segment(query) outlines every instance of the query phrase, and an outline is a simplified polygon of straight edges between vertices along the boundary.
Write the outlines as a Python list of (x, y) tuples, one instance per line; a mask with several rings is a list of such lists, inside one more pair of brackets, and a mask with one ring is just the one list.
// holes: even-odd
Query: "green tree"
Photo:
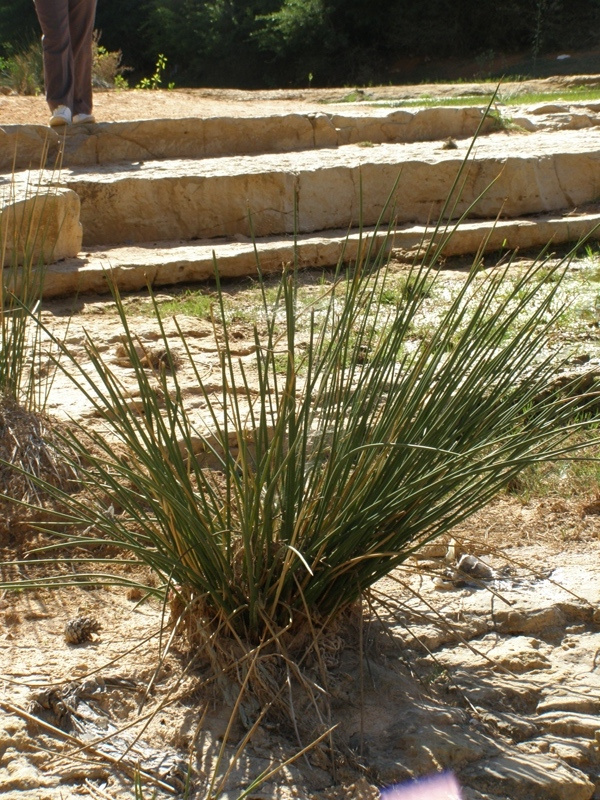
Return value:
[[(181, 85), (237, 86), (242, 87), (305, 85), (310, 81), (315, 85), (342, 85), (403, 80), (402, 74), (394, 71), (394, 64), (405, 58), (473, 58), (485, 53), (523, 53), (524, 61), (557, 50), (579, 50), (600, 44), (600, 0), (451, 0), (378, 0), (377, 4), (370, 0), (147, 0), (103, 0), (98, 5), (96, 27), (102, 31), (102, 44), (110, 50), (123, 50), (123, 63), (135, 69), (134, 80), (154, 67), (158, 53), (166, 54), (169, 66), (167, 78)], [(39, 32), (32, 0), (0, 0), (0, 56), (26, 49)]]
[(149, 11), (149, 4), (143, 0), (102, 0), (97, 4), (96, 27), (101, 33), (101, 44), (109, 50), (121, 50), (123, 54), (123, 64), (134, 69), (137, 74), (146, 74), (155, 66), (157, 53), (163, 51), (159, 50), (155, 51), (148, 47), (147, 35)]
[(354, 0), (350, 2), (338, 0), (285, 0), (279, 8), (270, 14), (257, 17), (257, 26), (253, 35), (265, 56), (275, 69), (275, 73), (287, 82), (304, 83), (310, 73), (318, 84), (358, 82), (367, 83), (380, 74), (384, 61), (386, 20), (393, 4), (388, 0), (381, 0), (375, 12), (371, 0)]
[(15, 52), (19, 52), (26, 49), (36, 37), (41, 35), (35, 12), (35, 8), (31, 0), (5, 0), (0, 3), (0, 55), (8, 56)]
[(256, 86), (263, 82), (264, 68), (258, 46), (251, 36), (258, 16), (268, 13), (277, 7), (279, 0), (252, 0), (248, 3), (241, 0), (153, 0), (146, 29), (151, 47), (155, 52), (164, 52), (176, 72), (178, 82), (201, 83), (205, 85), (225, 85)]

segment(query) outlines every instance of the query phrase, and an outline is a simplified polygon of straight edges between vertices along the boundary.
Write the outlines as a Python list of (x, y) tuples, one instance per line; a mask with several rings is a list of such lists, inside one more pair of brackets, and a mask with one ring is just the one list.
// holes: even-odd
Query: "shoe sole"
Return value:
[(56, 118), (52, 118), (50, 121), (50, 127), (60, 127), (65, 126), (69, 124), (66, 119)]

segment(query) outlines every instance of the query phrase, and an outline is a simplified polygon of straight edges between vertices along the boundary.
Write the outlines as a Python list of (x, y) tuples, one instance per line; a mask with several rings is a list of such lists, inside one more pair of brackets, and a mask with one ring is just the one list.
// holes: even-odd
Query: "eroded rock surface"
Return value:
[[(75, 169), (63, 171), (57, 184), (73, 190), (81, 197), (81, 219), (84, 229), (84, 245), (203, 238), (232, 235), (263, 236), (357, 226), (361, 218), (364, 225), (374, 225), (379, 219), (426, 222), (438, 219), (467, 153), (467, 145), (448, 151), (433, 142), (401, 145), (383, 144), (373, 148), (350, 145), (345, 148), (282, 154), (215, 158), (198, 161), (153, 161), (103, 167), (90, 171)], [(467, 210), (475, 218), (514, 217), (576, 207), (596, 200), (600, 193), (600, 131), (574, 132), (558, 147), (554, 135), (546, 133), (516, 136), (497, 134), (480, 139), (460, 180), (461, 189), (450, 205), (454, 219)]]
[[(600, 572), (593, 562), (600, 553), (597, 541), (585, 547), (547, 554), (545, 578), (525, 568), (514, 569), (504, 587), (436, 589), (429, 572), (398, 570), (397, 579), (420, 592), (419, 599), (389, 577), (375, 587), (374, 599), (385, 596), (386, 604), (365, 631), (366, 645), (362, 657), (352, 634), (342, 631), (338, 663), (329, 670), (328, 685), (338, 748), (336, 786), (327, 749), (321, 745), (259, 789), (256, 797), (303, 797), (319, 800), (378, 796), (375, 788), (449, 769), (457, 775), (467, 800), (592, 800), (600, 789), (600, 663), (600, 630), (592, 615), (599, 600)], [(5, 705), (0, 727), (0, 791), (11, 800), (76, 798), (87, 781), (118, 799), (129, 797), (127, 767), (134, 755), (126, 755), (121, 769), (110, 763), (134, 736), (118, 727), (135, 719), (137, 703), (154, 668), (152, 645), (143, 637), (160, 619), (160, 604), (129, 605), (121, 588), (102, 595), (73, 590), (58, 603), (24, 598), (11, 605), (13, 618), (0, 653), (2, 675), (14, 682), (10, 701), (23, 708), (34, 698), (47, 697), (49, 683), (71, 682), (58, 691), (72, 716), (71, 735), (100, 741), (93, 762), (84, 767), (66, 756), (56, 769), (54, 751), (65, 755), (70, 743), (26, 722)], [(182, 695), (154, 718), (134, 747), (146, 754), (145, 770), (173, 781), (164, 765), (152, 772), (153, 759), (164, 753), (187, 764), (188, 754), (182, 747), (197, 724), (197, 714)], [(268, 767), (271, 758), (288, 758), (295, 746), (268, 726), (257, 730), (229, 776), (224, 797), (235, 799), (255, 774)], [(199, 796), (217, 757), (227, 718), (208, 714), (198, 744), (194, 785)], [(92, 615), (102, 608), (104, 628), (96, 640), (83, 645), (66, 645), (63, 636), (64, 622), (74, 604), (83, 604)], [(497, 629), (496, 614), (506, 606), (525, 620), (531, 609), (538, 609), (527, 635), (517, 623), (515, 633)], [(156, 684), (157, 703), (177, 684), (179, 668), (171, 663)], [(584, 590), (579, 598), (570, 594), (568, 576), (563, 590), (557, 584), (563, 568), (581, 577)], [(113, 667), (86, 678), (86, 674), (120, 653), (117, 673)], [(505, 555), (523, 562), (536, 550), (525, 553), (517, 547)], [(367, 779), (359, 794), (351, 794), (360, 774)], [(184, 684), (194, 692), (193, 671)], [(115, 732), (104, 745), (100, 733)], [(137, 654), (128, 652), (130, 642), (139, 645)], [(53, 722), (50, 711), (40, 717)], [(233, 755), (235, 742), (226, 751)]]
[(83, 232), (79, 219), (80, 201), (78, 194), (70, 189), (28, 185), (26, 180), (10, 184), (0, 177), (0, 260), (4, 259), (4, 265), (19, 265), (25, 262), (34, 266), (76, 256), (80, 251)]
[[(139, 288), (153, 272), (159, 282), (206, 279), (212, 275), (212, 252), (189, 244), (181, 247), (177, 265), (173, 266), (173, 254), (179, 243), (222, 238), (255, 239), (259, 252), (265, 254), (265, 269), (277, 268), (290, 259), (290, 246), (280, 242), (281, 259), (275, 264), (274, 243), (265, 238), (326, 231), (316, 261), (335, 265), (345, 246), (331, 243), (338, 228), (373, 225), (378, 219), (398, 221), (398, 248), (410, 249), (410, 237), (422, 235), (415, 227), (438, 219), (478, 128), (481, 134), (461, 179), (461, 189), (446, 207), (446, 215), (456, 220), (471, 204), (469, 219), (443, 248), (444, 255), (476, 251), (485, 241), (488, 248), (524, 248), (577, 239), (593, 230), (593, 219), (565, 218), (600, 197), (600, 104), (539, 104), (530, 108), (504, 107), (488, 115), (479, 107), (391, 108), (370, 102), (302, 107), (296, 112), (256, 114), (248, 106), (243, 114), (112, 121), (58, 131), (38, 125), (5, 125), (0, 128), (0, 168), (8, 174), (15, 164), (32, 168), (33, 173), (17, 173), (14, 182), (45, 194), (47, 185), (74, 191), (80, 199), (85, 250), (110, 248), (75, 260), (51, 276), (46, 293), (97, 291), (105, 284), (100, 263), (109, 259), (123, 289)], [(75, 205), (57, 216), (48, 204), (47, 217), (57, 217), (61, 241), (49, 225), (42, 257), (45, 262), (76, 256), (79, 236)], [(254, 246), (247, 253), (224, 251), (224, 274), (255, 272)], [(147, 258), (140, 252), (116, 253), (115, 246), (129, 247), (143, 244)], [(487, 220), (485, 233), (475, 220)], [(45, 159), (46, 170), (35, 170)]]

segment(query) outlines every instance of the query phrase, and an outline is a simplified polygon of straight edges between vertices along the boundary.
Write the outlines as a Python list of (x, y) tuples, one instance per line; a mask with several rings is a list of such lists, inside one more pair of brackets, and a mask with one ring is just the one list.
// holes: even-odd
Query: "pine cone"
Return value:
[(90, 617), (81, 616), (68, 621), (65, 626), (64, 637), (66, 642), (72, 644), (78, 644), (92, 640), (92, 634), (97, 633), (101, 630), (101, 626), (98, 621)]

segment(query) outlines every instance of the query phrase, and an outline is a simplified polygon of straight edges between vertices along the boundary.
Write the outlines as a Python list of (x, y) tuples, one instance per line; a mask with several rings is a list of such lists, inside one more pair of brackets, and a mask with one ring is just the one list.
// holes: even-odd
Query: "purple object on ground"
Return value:
[(460, 787), (454, 776), (448, 772), (413, 782), (392, 786), (381, 791), (381, 800), (461, 800)]

